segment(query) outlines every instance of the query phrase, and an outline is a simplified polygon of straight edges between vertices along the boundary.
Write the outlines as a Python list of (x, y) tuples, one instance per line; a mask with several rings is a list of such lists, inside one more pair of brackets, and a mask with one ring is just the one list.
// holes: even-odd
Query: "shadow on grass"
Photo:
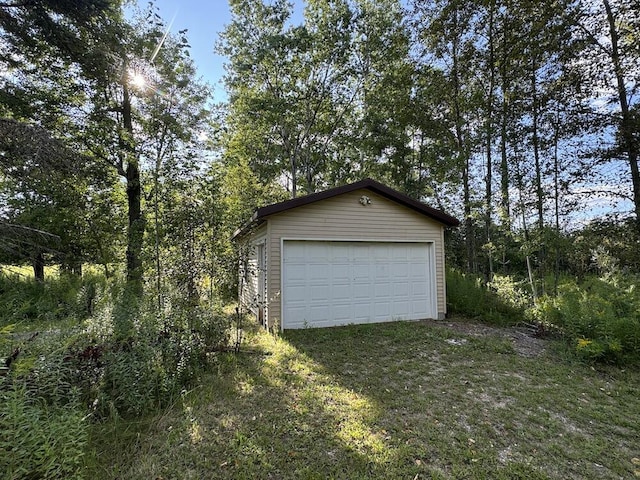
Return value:
[(134, 452), (120, 464), (99, 467), (98, 478), (270, 478), (387, 478), (377, 460), (387, 454), (384, 433), (371, 427), (378, 414), (376, 405), (365, 396), (344, 387), (322, 366), (287, 342), (262, 333), (252, 340), (265, 354), (257, 354), (255, 348), (249, 353), (219, 355), (218, 372), (203, 379), (203, 385), (183, 397), (172, 411), (159, 418), (143, 435), (146, 439), (137, 438)]
[[(399, 322), (386, 324), (349, 326), (330, 329), (287, 331), (284, 337), (298, 352), (308, 358), (344, 389), (358, 393), (376, 408), (367, 425), (370, 430), (382, 432), (386, 453), (383, 457), (374, 457), (378, 471), (388, 474), (388, 478), (411, 478), (417, 474), (422, 478), (619, 478), (633, 475), (636, 442), (633, 424), (640, 416), (640, 408), (627, 409), (639, 384), (637, 374), (630, 377), (623, 372), (614, 380), (601, 378), (585, 366), (564, 364), (553, 358), (527, 358), (517, 355), (510, 341), (502, 337), (466, 335), (443, 327), (435, 327), (419, 322)], [(618, 384), (618, 391), (627, 390), (629, 379), (634, 387), (625, 396), (601, 395)], [(624, 411), (636, 420), (623, 419)], [(603, 407), (607, 415), (597, 415)]]
[[(518, 357), (503, 339), (474, 337), (416, 322), (400, 322), (392, 324), (351, 326), (331, 329), (289, 331), (279, 339), (259, 331), (248, 338), (252, 353), (218, 355), (215, 372), (202, 378), (200, 386), (182, 397), (171, 410), (156, 419), (135, 439), (119, 446), (124, 456), (110, 454), (95, 478), (351, 479), (368, 478), (510, 478), (616, 478), (633, 475), (632, 459), (637, 438), (633, 424), (640, 415), (639, 407), (629, 407), (637, 393), (637, 379), (617, 398), (603, 396), (604, 383), (590, 378), (587, 369), (574, 370), (548, 361)], [(608, 416), (595, 420), (602, 407), (610, 410)], [(610, 435), (614, 423), (617, 435)]]

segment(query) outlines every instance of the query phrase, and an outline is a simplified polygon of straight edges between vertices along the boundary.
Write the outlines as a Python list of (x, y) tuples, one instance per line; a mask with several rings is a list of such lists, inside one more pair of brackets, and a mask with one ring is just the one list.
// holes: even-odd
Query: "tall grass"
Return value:
[(516, 324), (523, 321), (540, 324), (542, 331), (555, 331), (565, 338), (572, 352), (584, 360), (614, 363), (635, 363), (640, 361), (640, 276), (618, 272), (589, 277), (579, 283), (574, 279), (563, 277), (555, 294), (550, 294), (534, 299), (526, 287), (526, 280), (518, 281), (512, 277), (496, 275), (491, 283), (485, 284), (480, 277), (449, 269), (447, 276), (448, 312), (464, 315), (486, 323), (503, 326)]
[(165, 407), (192, 385), (215, 359), (215, 351), (226, 346), (229, 332), (228, 318), (205, 303), (170, 301), (164, 310), (158, 311), (154, 299), (133, 296), (123, 281), (105, 279), (97, 275), (86, 275), (81, 278), (63, 275), (51, 276), (41, 283), (20, 275), (0, 275), (0, 301), (5, 308), (0, 313), (0, 360), (11, 358), (9, 373), (0, 378), (0, 470), (0, 478), (79, 478), (83, 455), (85, 451), (89, 422), (122, 417), (140, 417)]
[(486, 285), (479, 276), (463, 273), (457, 270), (449, 269), (446, 276), (448, 312), (467, 316), (491, 324), (504, 326), (517, 324), (523, 320), (524, 312), (528, 299), (517, 282), (512, 277), (504, 276), (496, 276), (491, 284)]
[(0, 312), (0, 326), (14, 324), (20, 329), (30, 330), (44, 328), (54, 328), (58, 322), (78, 322), (88, 317), (92, 309), (92, 298), (98, 285), (105, 285), (105, 280), (102, 276), (94, 274), (85, 274), (82, 278), (72, 275), (51, 275), (43, 282), (15, 273), (0, 273), (0, 304), (2, 308)]

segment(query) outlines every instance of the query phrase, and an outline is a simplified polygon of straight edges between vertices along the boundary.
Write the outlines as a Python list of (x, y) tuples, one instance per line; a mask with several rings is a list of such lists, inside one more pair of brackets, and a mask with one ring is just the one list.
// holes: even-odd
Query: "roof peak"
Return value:
[(433, 208), (423, 203), (385, 185), (370, 178), (366, 178), (355, 182), (273, 204), (258, 208), (249, 222), (243, 227), (234, 233), (233, 239), (247, 232), (252, 226), (261, 224), (268, 216), (283, 212), (288, 210), (347, 193), (360, 189), (368, 189), (388, 199), (400, 204), (447, 226), (458, 226), (460, 222), (455, 218), (439, 210)]

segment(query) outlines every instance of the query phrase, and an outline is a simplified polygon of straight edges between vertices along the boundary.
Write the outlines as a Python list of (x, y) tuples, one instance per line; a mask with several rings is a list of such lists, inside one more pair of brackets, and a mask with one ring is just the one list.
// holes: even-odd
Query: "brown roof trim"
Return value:
[(259, 225), (265, 221), (266, 217), (292, 209), (360, 189), (368, 189), (378, 194), (448, 226), (454, 227), (460, 224), (457, 219), (439, 210), (433, 208), (408, 196), (371, 179), (369, 178), (360, 181), (320, 192), (265, 206), (257, 209), (249, 222), (240, 229), (236, 231), (232, 237), (234, 239), (248, 232), (251, 228)]

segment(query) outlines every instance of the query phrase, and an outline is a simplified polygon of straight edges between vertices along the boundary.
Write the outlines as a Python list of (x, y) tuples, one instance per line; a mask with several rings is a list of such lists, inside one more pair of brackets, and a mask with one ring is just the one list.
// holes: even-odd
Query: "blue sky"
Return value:
[[(222, 82), (224, 71), (223, 67), (225, 59), (214, 53), (214, 45), (225, 26), (231, 19), (228, 2), (224, 0), (155, 0), (154, 4), (158, 7), (160, 16), (164, 19), (167, 24), (174, 18), (171, 31), (175, 33), (180, 30), (188, 29), (187, 36), (192, 47), (191, 54), (201, 76), (214, 87), (214, 101), (226, 100), (226, 96)], [(295, 0), (296, 10), (296, 17), (302, 13), (304, 0)], [(144, 8), (146, 4), (146, 0), (138, 0), (138, 4)]]

